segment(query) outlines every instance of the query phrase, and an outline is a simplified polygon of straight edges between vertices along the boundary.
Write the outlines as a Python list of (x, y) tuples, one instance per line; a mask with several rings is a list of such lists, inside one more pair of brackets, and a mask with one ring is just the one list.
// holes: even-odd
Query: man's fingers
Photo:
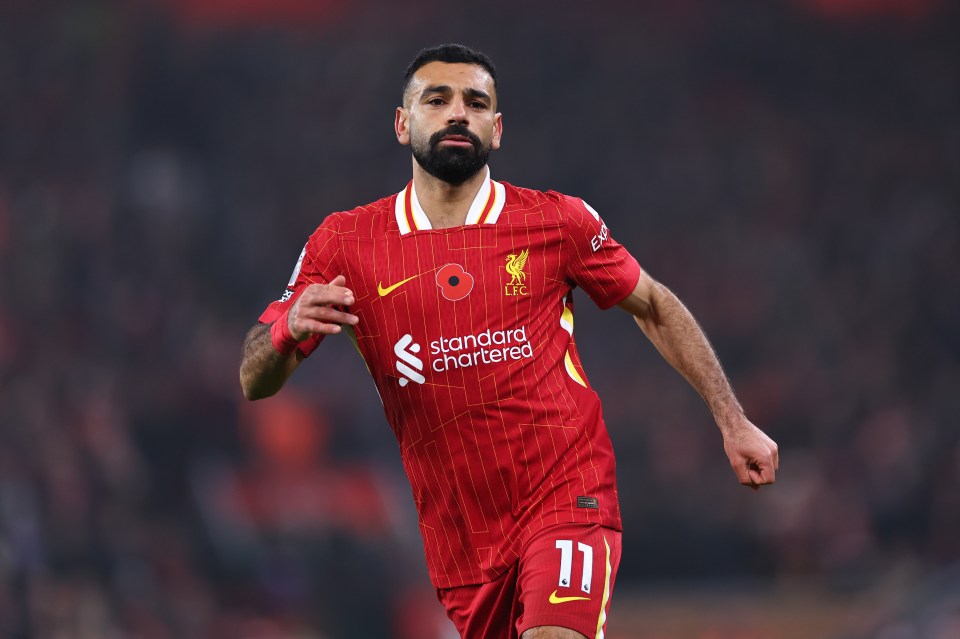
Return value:
[(360, 321), (357, 316), (339, 309), (352, 305), (355, 301), (354, 293), (344, 286), (346, 282), (344, 275), (338, 275), (327, 284), (312, 284), (306, 288), (288, 312), (288, 322), (291, 333), (298, 339), (305, 339), (307, 335), (315, 333), (328, 335), (341, 332), (341, 325), (355, 325)]
[(763, 464), (756, 462), (751, 462), (747, 467), (748, 484), (757, 491), (761, 485), (769, 485), (775, 483), (775, 470), (772, 464)]
[(340, 333), (342, 329), (340, 324), (356, 325), (359, 320), (357, 316), (337, 310), (327, 306), (303, 308), (296, 318), (291, 320), (291, 332), (295, 335), (316, 333), (328, 335)]
[(772, 473), (765, 473), (761, 468), (751, 468), (748, 472), (751, 485), (763, 485), (773, 483)]
[(346, 280), (344, 275), (338, 275), (326, 285), (326, 289), (333, 299), (331, 303), (349, 305), (353, 303), (354, 299), (352, 291), (345, 287)]
[(327, 312), (341, 313), (330, 307), (339, 306), (343, 307), (352, 305), (355, 301), (354, 293), (349, 289), (342, 286), (346, 279), (341, 275), (332, 279), (330, 284), (314, 284), (307, 287), (296, 302), (291, 310), (294, 315), (312, 319), (327, 320), (339, 323), (348, 323), (355, 324), (355, 316), (349, 314), (331, 315)]
[(756, 492), (762, 485), (769, 485), (775, 483), (775, 469), (771, 459), (771, 463), (764, 464), (754, 461), (746, 461), (742, 465), (738, 464), (734, 468), (740, 484), (751, 488)]
[(314, 284), (307, 287), (300, 297), (297, 303), (302, 307), (307, 306), (340, 305), (348, 306), (353, 304), (355, 300), (354, 294), (350, 289), (343, 286), (345, 279), (342, 275), (336, 277), (328, 284)]
[(312, 320), (331, 323), (356, 325), (360, 319), (357, 316), (326, 305), (320, 306), (311, 306), (301, 307), (297, 315), (297, 319)]
[(301, 332), (311, 334), (319, 334), (330, 335), (339, 333), (343, 330), (340, 325), (335, 323), (328, 323), (316, 320), (309, 319), (305, 319), (298, 322), (298, 330), (293, 332)]
[(733, 467), (736, 475), (740, 484), (746, 486), (752, 486), (754, 482), (753, 481), (750, 476), (748, 467), (745, 465), (740, 465), (738, 464)]

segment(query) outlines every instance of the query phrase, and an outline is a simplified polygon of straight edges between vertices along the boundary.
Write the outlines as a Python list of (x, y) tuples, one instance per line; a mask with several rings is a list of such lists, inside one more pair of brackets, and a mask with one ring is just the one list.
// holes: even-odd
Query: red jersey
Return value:
[[(355, 209), (330, 215), (309, 238), (282, 298), (268, 306), (259, 321), (272, 323), (310, 283), (326, 283), (342, 273), (356, 300), (349, 310), (360, 318), (354, 329), (356, 344), (376, 384), (389, 422), (395, 433), (416, 504), (429, 572), (435, 587), (444, 588), (490, 581), (508, 568), (529, 536), (546, 526), (564, 523), (594, 523), (621, 530), (612, 445), (602, 419), (599, 397), (589, 386), (573, 338), (573, 288), (580, 286), (602, 308), (612, 307), (633, 291), (641, 271), (635, 259), (614, 240), (596, 212), (579, 199), (552, 192), (537, 192), (488, 179), (479, 191), (463, 226), (434, 230), (419, 204), (412, 182), (398, 194)], [(305, 356), (314, 351), (322, 336), (313, 336), (298, 346)]]

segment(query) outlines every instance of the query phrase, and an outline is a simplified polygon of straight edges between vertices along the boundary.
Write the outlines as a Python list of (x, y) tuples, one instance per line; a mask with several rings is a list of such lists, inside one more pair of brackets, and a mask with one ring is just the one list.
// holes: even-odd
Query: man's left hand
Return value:
[(724, 448), (731, 465), (741, 484), (750, 487), (756, 491), (763, 485), (773, 484), (779, 464), (778, 447), (775, 442), (746, 418), (742, 416), (737, 424), (724, 429)]

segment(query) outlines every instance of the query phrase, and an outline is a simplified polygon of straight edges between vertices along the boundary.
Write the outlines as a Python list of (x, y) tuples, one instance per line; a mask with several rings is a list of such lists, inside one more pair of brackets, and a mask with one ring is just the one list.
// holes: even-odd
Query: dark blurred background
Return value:
[(0, 6), (0, 637), (448, 639), (451, 631), (427, 581), (412, 499), (373, 385), (347, 340), (329, 339), (277, 398), (246, 404), (236, 380), (241, 340), (267, 303), (279, 296), (306, 237), (327, 214), (398, 192), (410, 177), (410, 159), (391, 131), (405, 65), (422, 47), (455, 40), (488, 52), (499, 65), (505, 146), (491, 161), (494, 178), (585, 197), (647, 270), (679, 293), (709, 333), (751, 418), (780, 443), (782, 463), (776, 486), (755, 494), (737, 485), (707, 410), (622, 312), (601, 313), (579, 296), (577, 340), (617, 449), (625, 548), (609, 626), (608, 639), (957, 639), (960, 635), (960, 22), (957, 3), (931, 0), (842, 0), (456, 3), (310, 0), (140, 0), (133, 2), (6, 0)]

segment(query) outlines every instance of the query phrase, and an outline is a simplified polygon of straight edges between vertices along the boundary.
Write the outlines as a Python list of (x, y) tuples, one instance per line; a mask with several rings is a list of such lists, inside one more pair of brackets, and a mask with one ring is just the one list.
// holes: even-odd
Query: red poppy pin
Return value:
[(458, 264), (451, 263), (440, 268), (437, 272), (436, 281), (444, 297), (451, 301), (457, 301), (466, 297), (471, 291), (474, 284), (474, 280), (473, 276), (466, 272), (463, 267)]

